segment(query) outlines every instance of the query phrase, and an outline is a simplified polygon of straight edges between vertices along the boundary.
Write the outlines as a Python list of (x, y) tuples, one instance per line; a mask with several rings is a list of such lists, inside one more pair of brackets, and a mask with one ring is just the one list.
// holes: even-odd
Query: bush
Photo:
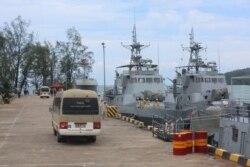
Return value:
[(2, 97), (5, 104), (9, 104), (10, 102), (10, 98), (14, 97), (13, 96), (12, 89), (13, 91), (11, 84), (8, 82), (2, 82), (4, 83), (0, 84), (0, 94)]

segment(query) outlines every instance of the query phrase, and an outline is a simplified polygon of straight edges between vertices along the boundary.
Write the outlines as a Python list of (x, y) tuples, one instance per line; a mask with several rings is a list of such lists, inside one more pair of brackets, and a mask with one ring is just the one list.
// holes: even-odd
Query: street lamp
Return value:
[(103, 91), (104, 95), (103, 93), (103, 100), (104, 98), (104, 97), (106, 89), (106, 83), (105, 70), (105, 43), (103, 42), (101, 43), (103, 47), (103, 63), (104, 77), (104, 87)]

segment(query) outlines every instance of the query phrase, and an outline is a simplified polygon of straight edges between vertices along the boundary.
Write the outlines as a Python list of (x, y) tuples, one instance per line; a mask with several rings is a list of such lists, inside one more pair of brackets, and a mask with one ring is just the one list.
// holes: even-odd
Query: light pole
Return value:
[(103, 47), (103, 63), (104, 77), (104, 83), (103, 96), (103, 100), (104, 98), (104, 97), (106, 89), (106, 82), (105, 69), (105, 43), (103, 42), (101, 43)]

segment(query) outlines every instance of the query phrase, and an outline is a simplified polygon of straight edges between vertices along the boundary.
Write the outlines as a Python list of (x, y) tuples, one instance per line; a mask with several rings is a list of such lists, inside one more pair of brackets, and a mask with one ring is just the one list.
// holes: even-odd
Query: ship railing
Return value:
[(210, 74), (208, 73), (213, 74), (218, 74), (218, 72), (214, 67), (210, 66), (203, 67), (199, 66), (199, 70), (197, 72), (196, 67), (192, 66), (182, 66), (180, 67), (176, 67), (177, 72), (178, 71), (182, 71), (181, 70), (185, 69), (185, 73), (194, 74)]
[(213, 115), (199, 116), (193, 117), (192, 116), (191, 121), (202, 120), (218, 119), (220, 119), (220, 117), (229, 116), (229, 114), (224, 114), (226, 113), (222, 114), (217, 114)]
[(152, 125), (153, 129), (152, 132), (153, 136), (155, 136), (163, 140), (167, 141), (171, 141), (172, 139), (171, 131), (172, 132), (173, 132), (173, 128), (175, 127), (171, 126), (167, 126), (167, 125), (171, 125), (171, 122), (174, 122), (174, 120), (167, 120), (164, 118), (157, 116), (159, 115), (154, 115), (152, 121)]
[(229, 100), (227, 105), (222, 106), (224, 110), (224, 112), (228, 114), (232, 117), (239, 116), (246, 117), (250, 117), (250, 100), (241, 98), (236, 98), (238, 99), (231, 99)]
[(166, 117), (164, 118), (157, 116), (159, 115), (154, 115), (152, 121), (152, 125), (153, 129), (152, 132), (153, 136), (155, 136), (163, 140), (168, 141), (172, 141), (173, 137), (173, 133), (175, 133), (179, 131), (179, 130), (186, 129), (190, 129), (190, 119), (181, 119), (183, 118), (175, 119), (177, 118), (170, 115), (166, 115)]
[[(237, 122), (244, 123), (250, 123), (250, 105), (249, 101), (245, 101), (245, 99), (243, 104), (242, 101), (243, 103), (242, 99), (240, 103), (232, 103), (228, 106), (224, 106), (224, 108), (226, 115), (222, 116), (221, 119), (224, 119)], [(244, 105), (241, 105), (242, 104)]]
[(243, 123), (250, 124), (250, 117), (245, 115), (229, 115), (225, 116), (222, 116), (221, 119), (235, 122)]
[(123, 75), (132, 75), (130, 74), (134, 75), (132, 74), (137, 75), (157, 75), (158, 73), (158, 71), (152, 70), (143, 71), (137, 70), (139, 71), (133, 70), (130, 71), (126, 70), (124, 72), (123, 70)]

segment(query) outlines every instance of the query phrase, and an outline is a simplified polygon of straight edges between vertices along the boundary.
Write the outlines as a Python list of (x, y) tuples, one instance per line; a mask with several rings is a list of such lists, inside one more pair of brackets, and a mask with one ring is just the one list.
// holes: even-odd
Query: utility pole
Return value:
[(103, 74), (104, 79), (104, 83), (103, 96), (103, 100), (104, 98), (104, 97), (106, 89), (106, 82), (105, 69), (105, 43), (103, 42), (101, 43), (103, 47), (103, 66), (104, 76)]

